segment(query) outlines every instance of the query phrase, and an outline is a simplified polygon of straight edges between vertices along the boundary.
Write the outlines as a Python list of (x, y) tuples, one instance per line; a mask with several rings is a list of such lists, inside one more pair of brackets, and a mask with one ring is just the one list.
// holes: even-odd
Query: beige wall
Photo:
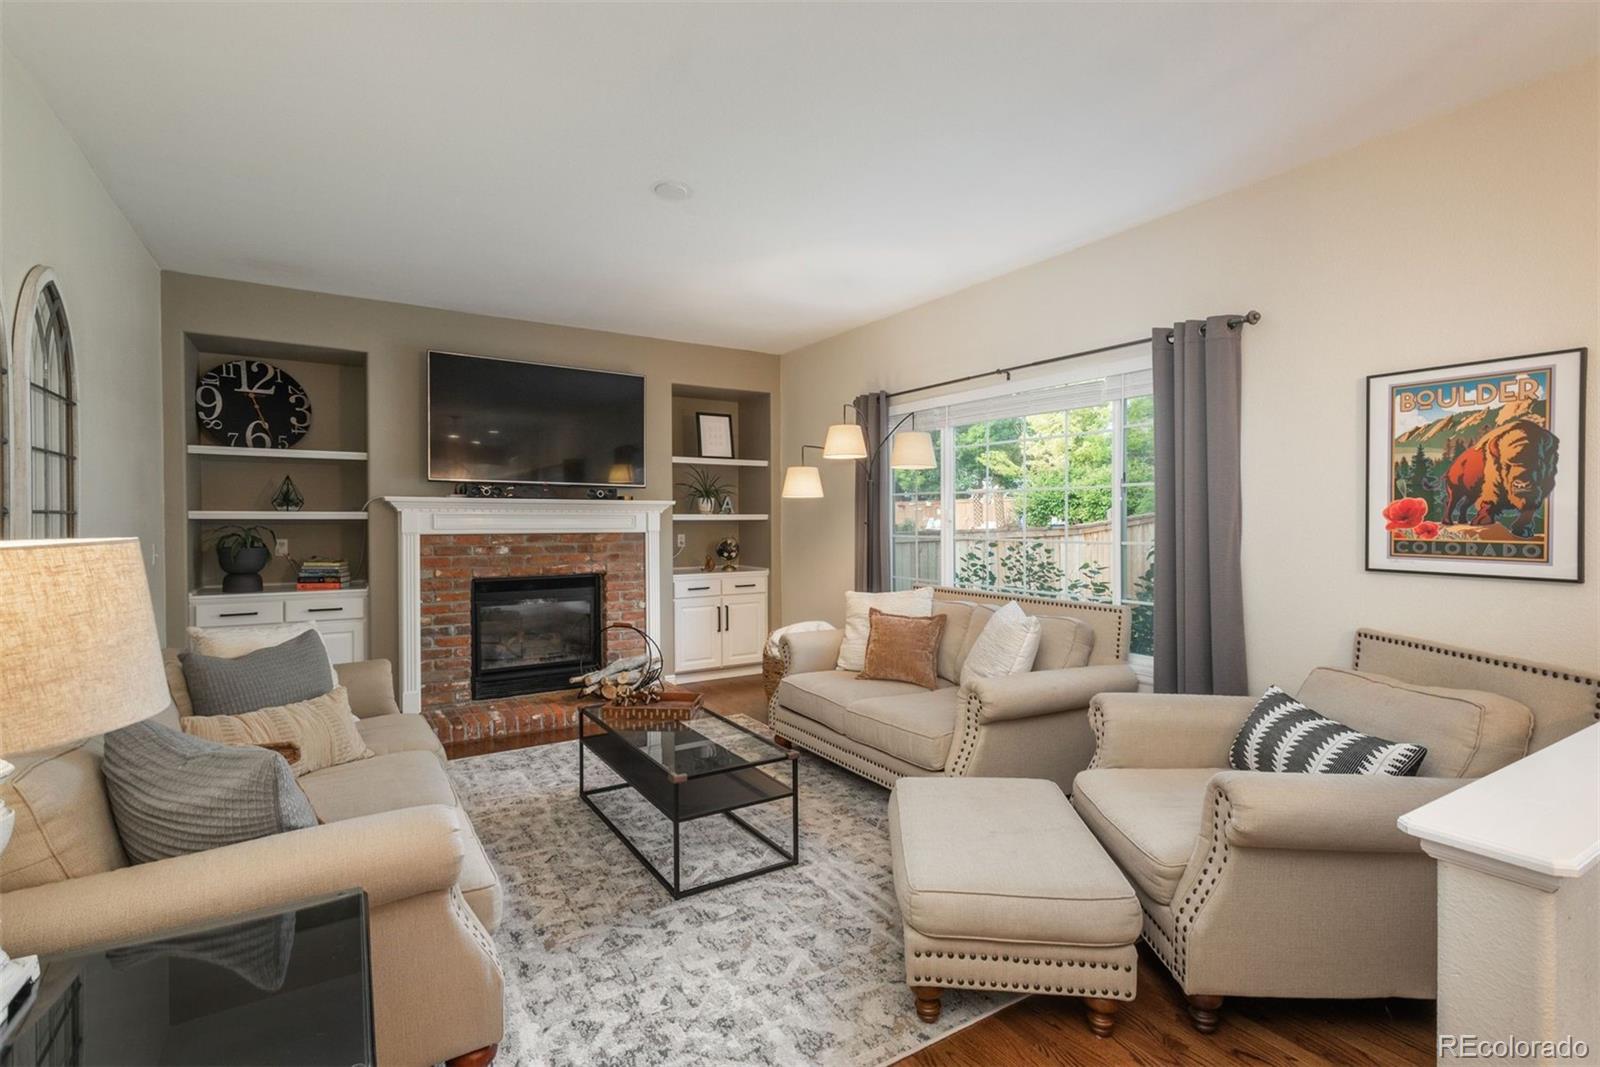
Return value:
[[(164, 567), (161, 428), (160, 271), (20, 62), (0, 48), (0, 253), (0, 271), (7, 329), (11, 328), (21, 286), (30, 269), (42, 263), (55, 269), (74, 339), (78, 390), (80, 535), (135, 535), (142, 540), (159, 619), (163, 618)], [(13, 505), (22, 512), (28, 503), (17, 499)]]
[[(646, 376), (647, 486), (638, 497), (664, 500), (673, 496), (671, 463), (672, 387), (674, 383), (771, 392), (778, 386), (778, 360), (770, 355), (337, 296), (167, 272), (161, 276), (162, 326), (168, 410), (176, 413), (166, 424), (167, 488), (174, 505), (167, 517), (167, 533), (175, 555), (188, 541), (180, 501), (184, 500), (185, 435), (194, 411), (184, 367), (184, 334), (191, 333), (366, 352), (369, 493), (372, 497), (447, 494), (451, 487), (426, 481), (424, 354), (430, 348), (641, 373)], [(372, 584), (370, 627), (373, 656), (393, 658), (397, 653), (396, 532), (393, 511), (378, 503), (371, 508), (368, 573)], [(186, 613), (187, 559), (175, 559), (168, 580), (169, 630), (179, 633)], [(661, 591), (664, 626), (671, 629), (670, 579), (664, 576)]]
[[(1368, 625), (1593, 669), (1600, 659), (1600, 430), (1591, 416), (1586, 461), (1588, 582), (1582, 586), (1364, 572), (1364, 377), (1368, 374), (1597, 343), (1597, 124), (1597, 73), (1592, 63), (782, 357), (783, 461), (790, 464), (802, 442), (818, 442), (843, 401), (867, 389), (893, 389), (1142, 336), (1159, 323), (1259, 307), (1266, 319), (1245, 334), (1243, 459), (1246, 626), (1252, 685), (1297, 684), (1313, 664), (1348, 661), (1353, 629)], [(824, 464), (827, 499), (784, 508), (781, 571), (808, 575), (785, 585), (779, 620), (838, 619), (852, 574), (850, 465)], [(1600, 357), (1591, 352), (1588, 409), (1600, 393)], [(1150, 165), (1182, 166), (1149, 145)], [(1562, 456), (1568, 478), (1577, 466)]]

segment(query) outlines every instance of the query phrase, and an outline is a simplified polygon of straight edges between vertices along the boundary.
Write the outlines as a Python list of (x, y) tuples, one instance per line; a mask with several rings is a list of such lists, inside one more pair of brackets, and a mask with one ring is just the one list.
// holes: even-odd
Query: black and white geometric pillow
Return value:
[(1415, 743), (1399, 743), (1357, 731), (1312, 710), (1277, 687), (1272, 685), (1253, 709), (1234, 740), (1230, 756), (1232, 769), (1275, 772), (1407, 776), (1414, 775), (1426, 754), (1426, 747)]

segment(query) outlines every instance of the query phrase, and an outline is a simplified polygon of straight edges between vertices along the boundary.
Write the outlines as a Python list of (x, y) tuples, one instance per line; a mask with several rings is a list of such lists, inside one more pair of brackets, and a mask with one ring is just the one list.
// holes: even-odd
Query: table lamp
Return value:
[[(83, 740), (145, 719), (165, 709), (170, 699), (140, 545), (136, 538), (0, 541), (0, 747), (0, 784), (14, 769), (3, 757)], [(0, 855), (10, 839), (14, 817), (0, 794)]]
[[(170, 700), (142, 555), (137, 538), (0, 541), (0, 706), (0, 786), (15, 769), (2, 757), (75, 742), (137, 722), (160, 712)], [(36, 956), (13, 961), (0, 949), (0, 1025), (20, 1005), (40, 974)], [(0, 857), (9, 842), (15, 818), (0, 792)]]

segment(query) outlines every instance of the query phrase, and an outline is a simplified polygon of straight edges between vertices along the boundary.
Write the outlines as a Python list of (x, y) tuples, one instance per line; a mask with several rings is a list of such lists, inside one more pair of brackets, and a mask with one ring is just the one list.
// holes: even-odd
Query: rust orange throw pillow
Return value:
[(859, 678), (909, 682), (931, 690), (937, 687), (937, 654), (947, 618), (941, 613), (921, 618), (890, 614), (872, 607), (869, 611), (869, 632), (865, 655), (864, 669), (858, 674)]

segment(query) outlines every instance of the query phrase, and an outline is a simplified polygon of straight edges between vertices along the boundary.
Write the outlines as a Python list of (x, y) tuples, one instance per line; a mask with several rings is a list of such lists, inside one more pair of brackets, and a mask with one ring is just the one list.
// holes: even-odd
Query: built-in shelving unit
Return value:
[[(296, 598), (316, 598), (330, 595), (329, 591), (321, 590), (298, 590), (293, 583), (266, 583), (260, 593), (234, 593), (225, 591), (219, 586), (209, 586), (191, 590), (190, 596), (195, 598), (226, 597), (231, 600), (243, 600), (291, 597)], [(340, 590), (337, 594), (352, 593), (364, 593), (368, 587), (368, 582), (364, 581), (354, 581), (344, 590)]]
[(761, 459), (718, 458), (675, 455), (671, 459), (675, 465), (690, 466), (714, 466), (760, 468), (766, 468), (770, 466), (770, 461)]
[[(177, 415), (183, 426), (184, 492), (187, 544), (183, 547), (190, 599), (221, 595), (222, 575), (213, 551), (218, 527), (237, 524), (262, 525), (273, 530), (283, 554), (274, 556), (262, 574), (266, 587), (262, 595), (276, 598), (328, 595), (294, 590), (297, 561), (315, 557), (348, 559), (356, 582), (340, 595), (365, 594), (369, 484), (367, 356), (365, 352), (281, 341), (184, 333), (185, 400)], [(294, 377), (305, 390), (311, 405), (311, 426), (302, 440), (291, 448), (236, 447), (210, 437), (199, 425), (192, 402), (198, 377), (222, 363), (242, 358), (268, 361)], [(286, 477), (291, 479), (305, 501), (301, 511), (278, 511), (271, 502)]]

